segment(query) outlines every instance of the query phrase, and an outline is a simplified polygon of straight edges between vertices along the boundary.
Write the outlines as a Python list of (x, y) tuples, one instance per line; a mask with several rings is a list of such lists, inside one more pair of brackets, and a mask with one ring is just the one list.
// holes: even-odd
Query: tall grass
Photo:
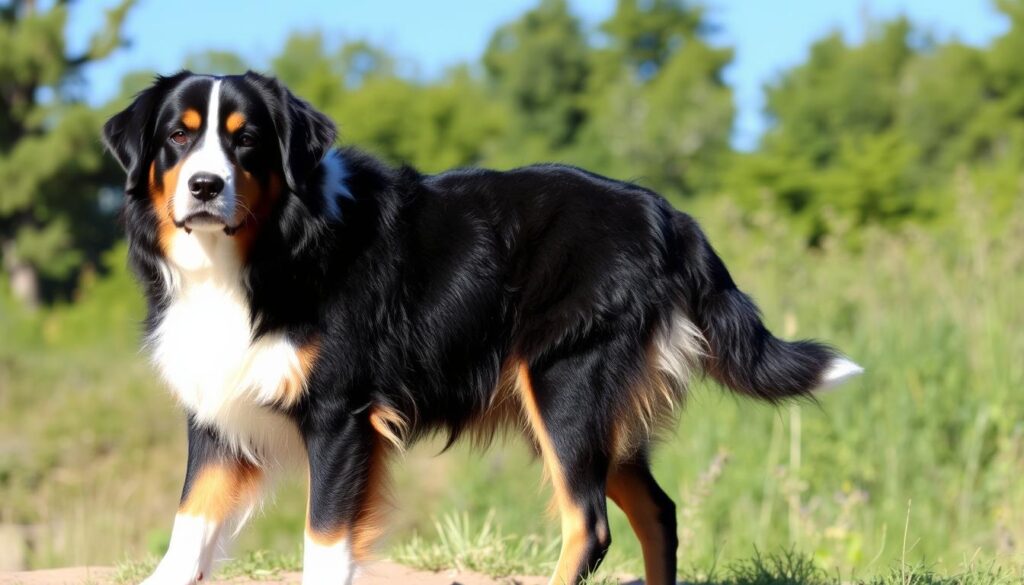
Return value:
[[(966, 178), (955, 188), (957, 212), (951, 220), (890, 231), (833, 226), (834, 236), (812, 251), (772, 213), (744, 214), (723, 199), (698, 202), (690, 211), (700, 220), (741, 286), (758, 299), (772, 330), (788, 337), (810, 336), (830, 340), (868, 369), (863, 378), (813, 404), (773, 408), (736, 398), (704, 383), (693, 389), (677, 431), (655, 453), (655, 474), (680, 505), (680, 564), (693, 576), (749, 558), (754, 551), (802, 551), (829, 574), (889, 580), (892, 563), (923, 564), (938, 572), (957, 572), (967, 565), (1024, 568), (1024, 236), (1024, 214), (1000, 215), (987, 208)], [(122, 269), (86, 286), (79, 303), (37, 315), (23, 315), (0, 293), (0, 524), (14, 525), (27, 543), (24, 560), (33, 566), (112, 561), (160, 551), (167, 538), (184, 464), (184, 422), (134, 346), (142, 304)], [(422, 445), (398, 460), (392, 533), (383, 550), (409, 555), (411, 538), (441, 559), (455, 547), (435, 525), (436, 518), (454, 517), (523, 539), (532, 555), (557, 539), (556, 524), (546, 517), (547, 496), (537, 464), (514, 442), (481, 455), (466, 448), (434, 458), (438, 445)], [(303, 487), (289, 482), (239, 545), (294, 553), (302, 531)], [(613, 546), (607, 562), (616, 570), (639, 571), (639, 549), (622, 514), (612, 511)]]

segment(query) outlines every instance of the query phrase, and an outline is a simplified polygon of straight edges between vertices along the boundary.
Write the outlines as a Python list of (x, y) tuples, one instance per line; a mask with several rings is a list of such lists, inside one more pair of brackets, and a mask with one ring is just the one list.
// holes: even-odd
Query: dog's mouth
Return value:
[(220, 215), (204, 210), (200, 210), (189, 215), (182, 220), (174, 220), (175, 225), (180, 229), (184, 229), (186, 233), (190, 234), (195, 229), (201, 231), (211, 231), (222, 230), (225, 234), (230, 236), (236, 233), (241, 225), (230, 225), (226, 219)]

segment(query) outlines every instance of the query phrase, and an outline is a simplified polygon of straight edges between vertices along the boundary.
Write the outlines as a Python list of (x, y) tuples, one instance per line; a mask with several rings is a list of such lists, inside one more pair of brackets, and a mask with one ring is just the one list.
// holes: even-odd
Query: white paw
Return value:
[(331, 544), (322, 543), (315, 540), (307, 533), (305, 537), (303, 570), (302, 581), (303, 585), (351, 585), (356, 568), (356, 565), (348, 541), (344, 539)]
[(164, 556), (150, 577), (143, 582), (146, 585), (189, 585), (209, 579), (215, 555), (219, 549), (219, 541), (220, 523), (207, 520), (201, 517), (179, 514), (175, 518), (170, 544)]
[(141, 583), (144, 585), (193, 585), (200, 582), (199, 575), (189, 577), (182, 574), (168, 574), (158, 571), (156, 571)]
[(143, 585), (192, 585), (209, 578), (209, 569), (202, 567), (201, 559), (197, 559), (195, 555), (183, 555), (173, 554), (173, 548), (162, 559), (154, 571), (147, 579), (143, 581)]
[(205, 576), (198, 572), (185, 571), (179, 570), (163, 570), (159, 567), (153, 574), (143, 581), (141, 585), (192, 585), (197, 583), (202, 580)]

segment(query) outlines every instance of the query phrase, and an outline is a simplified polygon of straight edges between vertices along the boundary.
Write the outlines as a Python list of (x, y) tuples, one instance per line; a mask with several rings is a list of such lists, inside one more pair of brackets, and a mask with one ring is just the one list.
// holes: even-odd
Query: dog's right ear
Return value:
[(122, 111), (110, 118), (103, 126), (103, 140), (107, 148), (114, 156), (127, 174), (125, 193), (130, 195), (134, 193), (145, 180), (145, 163), (152, 155), (151, 146), (155, 110), (169, 89), (192, 73), (183, 71), (171, 77), (157, 76), (151, 86), (137, 94), (132, 104)]

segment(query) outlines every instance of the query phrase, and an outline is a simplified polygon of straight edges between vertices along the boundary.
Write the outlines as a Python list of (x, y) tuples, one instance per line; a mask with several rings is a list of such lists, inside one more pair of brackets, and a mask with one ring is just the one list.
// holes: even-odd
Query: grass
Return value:
[[(943, 575), (924, 565), (900, 565), (874, 577), (862, 579), (829, 574), (811, 556), (791, 551), (763, 555), (757, 552), (750, 558), (734, 562), (725, 567), (684, 571), (682, 582), (689, 585), (1018, 585), (1024, 578), (1023, 574), (996, 567), (966, 567), (952, 574)], [(552, 555), (537, 555), (546, 545), (538, 545), (536, 538), (504, 535), (488, 520), (475, 530), (466, 516), (449, 516), (439, 521), (436, 527), (440, 543), (432, 543), (416, 538), (395, 550), (392, 560), (412, 567), (432, 572), (452, 570), (482, 573), (500, 579), (512, 575), (547, 575), (552, 567)], [(216, 572), (219, 579), (242, 577), (257, 581), (277, 579), (284, 572), (301, 570), (300, 557), (261, 551), (229, 562)], [(138, 582), (150, 574), (157, 562), (155, 556), (147, 559), (123, 562), (116, 567), (115, 582), (125, 584)], [(621, 572), (606, 566), (582, 585), (617, 585), (625, 580), (607, 574)]]
[(1021, 576), (1001, 569), (981, 568), (971, 568), (949, 575), (940, 575), (923, 565), (896, 567), (880, 575), (865, 579), (849, 578), (830, 574), (819, 566), (812, 557), (791, 552), (784, 552), (772, 555), (755, 554), (752, 558), (734, 563), (722, 570), (690, 578), (684, 578), (684, 582), (693, 585), (845, 585), (849, 584), (872, 585), (1003, 585), (1020, 584)]
[[(279, 577), (283, 572), (301, 571), (301, 555), (297, 553), (290, 554), (273, 551), (259, 550), (249, 552), (238, 558), (231, 559), (217, 568), (216, 575), (217, 579), (228, 579), (243, 577), (253, 580), (272, 580)], [(155, 555), (143, 558), (126, 560), (117, 564), (114, 581), (119, 584), (129, 584), (138, 583), (150, 575), (155, 568), (159, 560)]]
[[(680, 566), (703, 568), (687, 572), (693, 582), (751, 583), (761, 569), (782, 578), (781, 551), (796, 551), (826, 578), (871, 583), (1001, 583), (1002, 574), (1019, 583), (1024, 562), (1024, 323), (1024, 214), (999, 215), (963, 194), (955, 221), (888, 232), (873, 228), (842, 231), (812, 252), (770, 213), (748, 216), (720, 201), (701, 202), (694, 210), (742, 287), (758, 299), (771, 329), (786, 337), (814, 336), (830, 340), (868, 368), (865, 377), (815, 404), (768, 408), (701, 384), (693, 390), (677, 430), (654, 454), (655, 475), (679, 505)], [(31, 316), (18, 312), (0, 290), (0, 510), (0, 521), (24, 535), (25, 564), (32, 567), (111, 562), (160, 554), (167, 543), (185, 459), (184, 422), (136, 348), (141, 303), (128, 275), (117, 269), (110, 276), (87, 284), (78, 303)], [(555, 556), (557, 525), (544, 514), (549, 494), (540, 484), (540, 468), (516, 441), (483, 454), (461, 447), (437, 458), (438, 444), (422, 444), (397, 461), (391, 534), (381, 552), (423, 567), (460, 566), (497, 574), (535, 568), (546, 573)], [(293, 554), (303, 528), (304, 486), (295, 481), (282, 485), (274, 502), (246, 531), (235, 550)], [(609, 569), (639, 573), (639, 549), (622, 514), (612, 508)], [(482, 551), (489, 546), (504, 553), (503, 559)]]
[[(557, 543), (532, 536), (505, 535), (494, 524), (494, 514), (488, 514), (478, 527), (466, 514), (453, 514), (436, 521), (433, 538), (425, 539), (417, 536), (393, 550), (391, 558), (397, 562), (426, 571), (456, 570), (476, 572), (496, 577), (515, 575), (547, 575), (552, 571), (557, 554)], [(868, 585), (1009, 585), (1024, 582), (1024, 569), (1012, 570), (992, 564), (984, 566), (968, 562), (949, 574), (941, 574), (925, 564), (908, 564), (905, 559), (894, 567), (867, 578), (831, 574), (811, 555), (791, 550), (765, 555), (756, 550), (750, 558), (732, 562), (723, 568), (713, 565), (708, 569), (691, 568), (682, 572), (681, 581), (690, 585), (842, 585), (853, 583)], [(588, 581), (588, 585), (618, 584), (620, 580), (610, 576), (629, 573), (624, 567), (606, 562), (597, 574)]]
[(432, 571), (454, 568), (461, 571), (472, 571), (494, 576), (545, 574), (553, 570), (559, 551), (558, 540), (535, 536), (511, 536), (503, 534), (500, 527), (495, 525), (493, 512), (489, 513), (477, 529), (467, 513), (449, 514), (436, 521), (434, 538), (425, 539), (416, 533), (408, 542), (396, 546), (390, 554), (396, 562), (417, 568)]

